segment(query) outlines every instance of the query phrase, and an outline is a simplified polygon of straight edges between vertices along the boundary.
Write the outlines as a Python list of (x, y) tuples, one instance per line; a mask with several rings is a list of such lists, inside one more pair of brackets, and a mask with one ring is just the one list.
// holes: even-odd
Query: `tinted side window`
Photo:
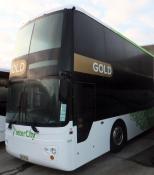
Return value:
[(74, 46), (75, 52), (92, 58), (96, 58), (102, 60), (100, 59), (105, 58), (105, 54), (104, 37), (104, 32), (102, 28), (102, 25), (97, 22), (93, 19), (89, 17), (81, 12), (75, 11), (74, 18)]
[[(129, 73), (133, 74), (135, 73), (148, 76), (151, 76), (153, 71), (152, 68), (152, 66), (148, 66), (151, 65), (153, 61), (152, 58), (151, 58), (140, 49), (136, 46), (119, 35), (112, 31), (106, 28), (105, 31), (105, 39), (106, 53), (108, 61), (112, 63), (112, 66), (113, 64), (116, 70), (117, 68)], [(145, 68), (145, 65), (147, 65), (148, 68)]]
[(125, 49), (123, 41), (123, 39), (119, 36), (110, 30), (106, 28), (105, 31), (105, 38), (106, 52), (108, 60), (113, 61), (111, 62), (122, 60), (125, 58)]

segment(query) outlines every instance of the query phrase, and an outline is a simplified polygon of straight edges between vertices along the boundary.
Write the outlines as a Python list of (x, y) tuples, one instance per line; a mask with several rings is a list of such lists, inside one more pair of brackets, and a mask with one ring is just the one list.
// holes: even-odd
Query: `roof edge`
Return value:
[(142, 47), (140, 46), (136, 43), (121, 33), (111, 27), (103, 22), (102, 21), (91, 14), (84, 9), (80, 7), (72, 5), (73, 4), (68, 4), (70, 5), (60, 6), (56, 8), (54, 8), (45, 12), (41, 13), (38, 15), (36, 15), (38, 16), (31, 19), (31, 20), (25, 23), (22, 27), (29, 23), (30, 22), (36, 19), (37, 18), (42, 17), (40, 16), (46, 15), (50, 13), (66, 9), (70, 10), (73, 9), (71, 10), (76, 10), (85, 14), (101, 24), (121, 37), (122, 38), (126, 40), (130, 43), (132, 44), (139, 49), (150, 56), (154, 58), (154, 55)]

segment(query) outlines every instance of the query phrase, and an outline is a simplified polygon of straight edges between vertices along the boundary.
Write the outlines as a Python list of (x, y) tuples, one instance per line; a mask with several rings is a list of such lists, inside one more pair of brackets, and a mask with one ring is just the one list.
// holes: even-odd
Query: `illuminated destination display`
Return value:
[(12, 64), (10, 73), (10, 77), (20, 77), (25, 76), (27, 68), (27, 64), (26, 60), (20, 59), (22, 60), (14, 60)]

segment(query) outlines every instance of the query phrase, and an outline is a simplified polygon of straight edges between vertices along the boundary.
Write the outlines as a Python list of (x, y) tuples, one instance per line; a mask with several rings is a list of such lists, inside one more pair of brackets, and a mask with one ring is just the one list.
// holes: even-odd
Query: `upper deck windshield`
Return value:
[(40, 51), (45, 50), (56, 48), (60, 48), (61, 46), (62, 25), (63, 21), (63, 14), (62, 12), (58, 12), (53, 14), (52, 14), (39, 18), (28, 24), (21, 29), (18, 34), (16, 48), (16, 57), (18, 57), (32, 53)]

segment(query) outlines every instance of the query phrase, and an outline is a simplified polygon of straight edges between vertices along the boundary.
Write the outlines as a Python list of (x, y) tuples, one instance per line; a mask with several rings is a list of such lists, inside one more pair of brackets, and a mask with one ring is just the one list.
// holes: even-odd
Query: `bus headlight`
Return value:
[(52, 147), (51, 150), (51, 152), (54, 156), (56, 153), (56, 148)]
[(50, 155), (56, 155), (57, 151), (56, 147), (54, 146), (48, 146), (50, 147), (45, 147), (44, 149), (47, 154)]

